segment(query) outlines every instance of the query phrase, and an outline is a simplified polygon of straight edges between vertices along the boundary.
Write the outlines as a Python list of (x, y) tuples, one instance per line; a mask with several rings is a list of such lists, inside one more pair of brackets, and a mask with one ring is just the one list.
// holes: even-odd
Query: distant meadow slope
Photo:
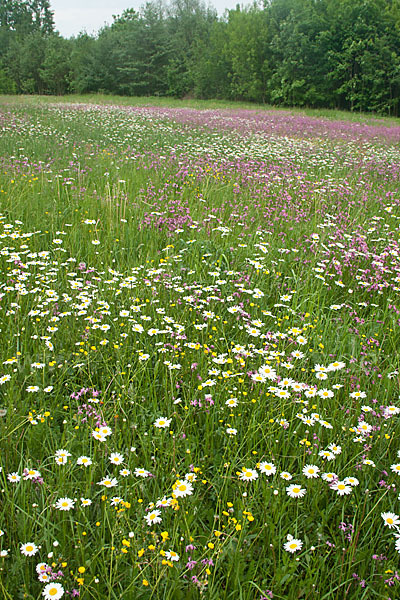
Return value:
[(92, 599), (331, 600), (395, 599), (399, 595), (400, 511), (399, 389), (400, 275), (400, 120), (361, 114), (274, 109), (229, 103), (101, 97), (54, 98), (5, 96), (0, 99), (0, 489), (0, 597), (7, 599)]

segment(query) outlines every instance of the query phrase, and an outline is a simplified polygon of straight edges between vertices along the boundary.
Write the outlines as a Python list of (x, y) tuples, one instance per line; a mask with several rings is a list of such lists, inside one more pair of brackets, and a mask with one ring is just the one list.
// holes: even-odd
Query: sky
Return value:
[[(56, 28), (62, 36), (67, 37), (75, 35), (84, 30), (89, 34), (97, 31), (106, 23), (113, 23), (112, 14), (117, 15), (122, 13), (124, 9), (131, 8), (138, 9), (140, 6), (145, 4), (145, 0), (50, 0), (50, 5), (53, 12)], [(226, 8), (234, 8), (239, 3), (238, 0), (213, 0), (209, 3), (217, 9), (218, 13), (222, 14)]]

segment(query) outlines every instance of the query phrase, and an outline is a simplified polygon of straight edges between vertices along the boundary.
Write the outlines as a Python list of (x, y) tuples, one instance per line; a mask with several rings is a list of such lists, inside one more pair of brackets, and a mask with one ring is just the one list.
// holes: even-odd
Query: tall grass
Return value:
[(291, 599), (397, 598), (398, 533), (399, 337), (399, 154), (396, 120), (323, 112), (330, 125), (310, 111), (282, 111), (272, 116), (222, 110), (252, 108), (224, 103), (96, 97), (1, 98), (0, 178), (1, 416), (0, 589), (5, 599), (78, 596), (85, 599), (209, 598), (213, 600), (277, 598)]

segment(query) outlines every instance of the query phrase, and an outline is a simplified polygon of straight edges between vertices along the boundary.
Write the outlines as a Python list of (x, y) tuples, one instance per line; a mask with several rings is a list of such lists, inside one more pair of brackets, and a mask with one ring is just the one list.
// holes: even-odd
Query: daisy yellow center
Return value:
[(111, 484), (112, 483), (108, 480), (106, 480), (105, 482), (104, 480), (104, 485), (106, 485), (106, 486)]
[(163, 425), (166, 423), (164, 422), (166, 421), (162, 420), (160, 422), (159, 420), (159, 425)]
[(290, 545), (290, 549), (295, 549), (297, 546), (297, 544), (295, 543), (291, 543)]
[(185, 491), (187, 486), (183, 484), (182, 484), (177, 488), (181, 491)]
[(292, 493), (299, 493), (300, 489), (301, 488), (295, 487), (294, 487), (292, 491), (294, 492)]
[(171, 556), (176, 556), (176, 553), (173, 551), (171, 551), (170, 555), (171, 553)]
[(252, 475), (252, 473), (250, 472), (246, 472), (245, 475), (247, 477), (251, 477)]
[(151, 514), (150, 516), (150, 520), (151, 520), (155, 519), (156, 515), (155, 514)]
[(68, 502), (63, 502), (62, 505), (64, 507), (68, 506)]
[(400, 471), (400, 465), (396, 465), (396, 470), (399, 471)]
[(26, 551), (31, 552), (33, 550), (33, 546), (31, 545), (27, 545), (26, 547)]
[(345, 489), (346, 486), (343, 484), (339, 484), (338, 487), (338, 489), (342, 490)]
[(57, 595), (58, 591), (57, 588), (50, 588), (50, 591), (49, 589), (48, 593), (50, 596), (54, 596)]
[(393, 522), (393, 519), (390, 517), (387, 518), (387, 523), (389, 524), (393, 524), (394, 520)]

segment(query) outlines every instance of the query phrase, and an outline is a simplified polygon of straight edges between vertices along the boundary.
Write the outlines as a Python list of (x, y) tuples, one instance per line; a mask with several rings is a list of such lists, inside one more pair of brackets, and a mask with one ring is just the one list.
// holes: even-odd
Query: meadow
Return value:
[(162, 101), (113, 103), (111, 99), (1, 98), (0, 107), (0, 597), (6, 599), (156, 600), (389, 599), (399, 598), (400, 508), (399, 383), (400, 281), (400, 120), (360, 116), (205, 104), (200, 107)]

